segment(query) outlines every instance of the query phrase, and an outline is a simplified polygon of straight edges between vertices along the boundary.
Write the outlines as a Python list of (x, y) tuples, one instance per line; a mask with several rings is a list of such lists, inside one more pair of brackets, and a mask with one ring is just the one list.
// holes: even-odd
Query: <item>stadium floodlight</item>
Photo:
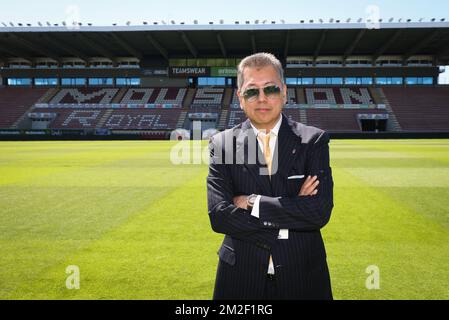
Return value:
[(419, 22), (421, 22), (425, 19), (423, 18), (421, 18), (420, 17)]
[(2, 21), (2, 25), (6, 27), (7, 27), (7, 24), (3, 22)]
[(163, 20), (161, 21), (163, 25), (166, 25), (167, 24), (166, 21)]
[(88, 26), (92, 26), (92, 23), (88, 23)]
[(351, 18), (349, 18), (345, 21), (348, 23), (352, 22), (351, 21)]
[(276, 21), (272, 20), (274, 21), (271, 21), (272, 24), (276, 24)]
[(402, 18), (399, 18), (398, 22), (402, 22)]
[(33, 25), (29, 23), (28, 24), (27, 22), (27, 26), (30, 27)]
[(219, 22), (220, 24), (224, 24), (224, 20), (222, 19), (220, 19)]
[(24, 25), (22, 23), (18, 23), (18, 26), (22, 27)]
[(47, 21), (47, 23), (46, 21), (47, 26), (51, 26), (51, 23)]
[(263, 20), (262, 24), (263, 23), (264, 25), (267, 21), (268, 20)]
[(154, 21), (153, 23), (154, 25), (158, 25), (158, 22)]
[(360, 18), (356, 21), (359, 23), (363, 22), (362, 21), (362, 18)]
[(334, 19), (332, 18), (330, 18), (329, 21), (329, 23), (333, 23)]
[(198, 20), (194, 20), (193, 22), (196, 26), (198, 24)]
[(405, 20), (407, 21), (407, 23), (411, 22), (413, 20), (410, 19)]
[(379, 19), (378, 22), (381, 23), (383, 22), (383, 19)]
[(432, 18), (431, 21), (434, 22), (437, 20), (434, 18)]
[(444, 22), (445, 20), (445, 18), (443, 18), (439, 21)]
[(246, 20), (245, 22), (246, 24), (250, 24), (250, 21)]
[(14, 27), (14, 25), (11, 21), (10, 24), (10, 26)]
[(255, 20), (255, 24), (259, 24), (259, 20)]
[(64, 20), (62, 23), (63, 26), (66, 26), (66, 22)]
[(179, 23), (182, 25), (184, 25), (186, 23), (183, 21)]
[(314, 22), (314, 20), (308, 20), (310, 21), (308, 22), (313, 24)]
[(127, 21), (126, 24), (128, 26), (132, 23), (129, 21)]
[(144, 21), (143, 20), (143, 25), (148, 25), (148, 22)]
[(282, 19), (280, 20), (282, 24), (285, 24), (285, 20)]
[(235, 21), (235, 24), (239, 24), (239, 21)]
[(209, 21), (209, 24), (212, 25), (215, 23), (213, 21)]
[(111, 25), (116, 26), (117, 26), (117, 23), (114, 23)]
[(173, 24), (173, 25), (177, 23), (173, 20), (171, 20), (171, 24)]
[(304, 23), (304, 20), (300, 20), (300, 23)]
[(321, 23), (323, 23), (323, 19), (320, 18), (319, 21)]
[(389, 21), (390, 23), (394, 21), (394, 18), (390, 18)]
[(336, 20), (336, 23), (340, 23), (340, 20)]

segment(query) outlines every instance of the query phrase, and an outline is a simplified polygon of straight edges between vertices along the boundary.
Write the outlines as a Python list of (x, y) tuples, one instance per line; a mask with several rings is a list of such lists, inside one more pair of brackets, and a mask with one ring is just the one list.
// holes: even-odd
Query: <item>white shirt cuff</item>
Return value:
[(261, 195), (259, 195), (257, 196), (252, 209), (251, 214), (253, 216), (257, 218), (259, 218), (259, 205), (261, 197)]

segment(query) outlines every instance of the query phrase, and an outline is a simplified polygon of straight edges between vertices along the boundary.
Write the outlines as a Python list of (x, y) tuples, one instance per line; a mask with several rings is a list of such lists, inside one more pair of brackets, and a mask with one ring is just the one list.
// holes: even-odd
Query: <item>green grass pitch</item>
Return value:
[[(211, 299), (217, 262), (217, 251), (223, 236), (211, 231), (206, 205), (207, 164), (172, 165), (169, 154), (174, 142), (122, 141), (66, 142), (0, 142), (0, 299)], [(449, 140), (332, 140), (330, 145), (334, 182), (334, 210), (329, 224), (322, 230), (326, 245), (334, 295), (335, 299), (449, 299)], [(68, 265), (78, 266), (80, 274), (80, 289), (70, 289), (66, 287)], [(368, 267), (373, 265), (379, 268), (379, 289), (368, 290), (365, 285)]]

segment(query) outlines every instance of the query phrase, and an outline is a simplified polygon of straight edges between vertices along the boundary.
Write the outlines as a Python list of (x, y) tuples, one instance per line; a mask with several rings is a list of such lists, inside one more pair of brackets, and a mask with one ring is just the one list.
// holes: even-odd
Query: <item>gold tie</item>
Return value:
[[(269, 177), (271, 180), (271, 171), (272, 163), (270, 145), (269, 146), (270, 138), (270, 134), (267, 134), (261, 138), (264, 138), (262, 139), (264, 146), (264, 156), (268, 171)], [(273, 265), (273, 262), (272, 257), (270, 254), (269, 261), (269, 265)]]
[(266, 134), (263, 138), (264, 148), (264, 156), (268, 171), (269, 177), (271, 180), (271, 169), (272, 163), (270, 145), (270, 134)]

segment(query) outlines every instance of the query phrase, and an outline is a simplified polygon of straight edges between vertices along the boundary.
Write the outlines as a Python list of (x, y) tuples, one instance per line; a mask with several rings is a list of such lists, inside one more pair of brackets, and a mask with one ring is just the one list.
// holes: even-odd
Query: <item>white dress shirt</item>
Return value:
[[(276, 124), (270, 131), (268, 134), (270, 135), (270, 140), (269, 145), (271, 153), (271, 157), (273, 157), (279, 131), (282, 121), (282, 114)], [(263, 138), (266, 132), (264, 129), (260, 130), (253, 126), (253, 124), (251, 123), (254, 133), (257, 138), (259, 142), (259, 146), (263, 155), (264, 152), (264, 147)], [(261, 195), (258, 195), (255, 201), (251, 214), (259, 219), (259, 206)], [(288, 239), (288, 229), (281, 229), (279, 232), (278, 239)], [(269, 274), (274, 274), (274, 268), (271, 258), (270, 260), (268, 271)]]

